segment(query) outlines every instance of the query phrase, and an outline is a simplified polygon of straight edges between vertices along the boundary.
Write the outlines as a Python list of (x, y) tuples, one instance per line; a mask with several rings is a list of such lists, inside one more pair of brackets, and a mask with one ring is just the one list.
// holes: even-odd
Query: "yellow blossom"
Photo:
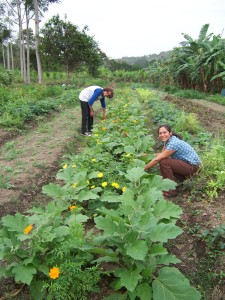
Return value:
[(33, 226), (32, 225), (28, 225), (24, 230), (25, 235), (26, 234), (29, 234), (30, 232), (33, 228)]
[(74, 164), (73, 163), (72, 168), (76, 168), (76, 164)]
[(49, 276), (51, 279), (55, 279), (59, 277), (60, 271), (60, 269), (56, 267), (52, 267), (54, 268), (51, 268), (49, 272)]
[(102, 182), (102, 187), (105, 187), (109, 184), (107, 182)]
[(132, 154), (129, 153), (125, 154), (125, 157), (130, 157), (131, 155)]
[(88, 185), (90, 182), (88, 179), (87, 181), (86, 181)]
[(96, 137), (100, 135), (96, 133), (93, 135), (96, 136)]
[(96, 162), (96, 158), (94, 158), (90, 161), (95, 162)]
[(98, 175), (98, 178), (102, 178), (103, 177), (103, 173), (101, 171)]
[(117, 182), (113, 182), (112, 185), (114, 187), (117, 189), (119, 188), (119, 184)]
[(89, 188), (94, 189), (95, 187), (95, 185), (93, 185)]
[(78, 207), (75, 205), (73, 205), (69, 207), (70, 211), (72, 211)]
[(63, 167), (63, 169), (66, 169), (68, 166), (68, 164), (65, 164)]
[(73, 188), (76, 188), (77, 187), (77, 183), (75, 181), (72, 185)]
[(123, 187), (122, 190), (124, 192), (128, 189), (125, 187)]

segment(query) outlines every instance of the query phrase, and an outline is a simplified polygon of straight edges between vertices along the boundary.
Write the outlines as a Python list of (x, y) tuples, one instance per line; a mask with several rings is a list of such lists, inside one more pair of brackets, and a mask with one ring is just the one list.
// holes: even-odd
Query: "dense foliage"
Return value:
[(70, 22), (66, 22), (66, 20), (60, 20), (59, 16), (55, 16), (47, 22), (44, 26), (41, 31), (42, 36), (41, 41), (41, 50), (47, 64), (50, 66), (51, 64), (56, 65), (64, 65), (69, 78), (73, 70), (78, 70), (85, 65), (92, 75), (96, 75), (97, 70), (101, 63), (100, 51), (99, 50), (97, 44), (92, 37), (88, 36), (86, 32), (87, 30), (87, 26), (81, 31), (74, 25)]

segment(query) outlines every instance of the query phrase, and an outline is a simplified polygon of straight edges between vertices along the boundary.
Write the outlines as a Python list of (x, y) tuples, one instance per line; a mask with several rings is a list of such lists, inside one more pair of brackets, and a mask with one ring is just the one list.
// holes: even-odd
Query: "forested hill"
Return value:
[(152, 61), (161, 59), (166, 58), (170, 55), (171, 51), (163, 51), (165, 52), (161, 52), (158, 54), (152, 54), (139, 57), (123, 57), (119, 60), (125, 62), (131, 65), (137, 65), (145, 67), (147, 63), (147, 65)]

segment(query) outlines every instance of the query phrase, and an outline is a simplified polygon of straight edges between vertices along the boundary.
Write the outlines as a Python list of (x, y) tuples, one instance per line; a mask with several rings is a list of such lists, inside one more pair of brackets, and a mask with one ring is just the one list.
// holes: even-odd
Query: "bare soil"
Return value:
[[(61, 167), (62, 159), (67, 147), (72, 146), (76, 153), (80, 153), (86, 144), (86, 138), (79, 135), (80, 121), (80, 111), (78, 107), (73, 109), (66, 109), (54, 114), (50, 115), (28, 130), (22, 134), (19, 134), (0, 130), (0, 166), (1, 170), (0, 185), (0, 217), (17, 212), (24, 212), (36, 204), (44, 204), (47, 200), (41, 192), (42, 186), (50, 182), (54, 182), (56, 174)], [(172, 252), (183, 262), (178, 266), (184, 274), (191, 274), (198, 273), (199, 260), (208, 255), (205, 243), (200, 239), (196, 239), (196, 233), (201, 229), (211, 228), (221, 224), (225, 224), (225, 196), (222, 192), (216, 201), (211, 202), (204, 198), (201, 199), (190, 196), (190, 187), (186, 186), (186, 188), (181, 189), (178, 197), (172, 200), (182, 207), (183, 214), (179, 225), (183, 228), (184, 233), (171, 243), (170, 247)], [(182, 110), (196, 113), (202, 125), (206, 130), (215, 134), (224, 130), (225, 126), (224, 106), (217, 105), (200, 100), (190, 100), (167, 97), (165, 100), (173, 102)], [(204, 299), (211, 300), (225, 300), (225, 285), (224, 278), (219, 282), (212, 282), (213, 288), (210, 295), (205, 295)], [(100, 300), (103, 295), (107, 295), (108, 291), (103, 281), (102, 286), (102, 292), (99, 297), (92, 295), (90, 299)], [(0, 282), (0, 300), (7, 299), (4, 295), (5, 288)], [(224, 271), (225, 261), (220, 261), (218, 268)], [(213, 270), (208, 270), (209, 274)]]

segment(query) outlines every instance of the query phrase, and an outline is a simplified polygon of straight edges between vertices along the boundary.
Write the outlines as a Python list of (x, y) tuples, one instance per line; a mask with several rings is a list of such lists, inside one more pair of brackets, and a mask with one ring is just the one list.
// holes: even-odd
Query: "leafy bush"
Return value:
[(7, 86), (11, 84), (12, 82), (12, 74), (11, 72), (4, 69), (0, 67), (0, 87), (1, 85), (3, 86)]
[(208, 96), (206, 94), (198, 91), (192, 90), (180, 90), (176, 92), (175, 95), (183, 98), (198, 99), (204, 99)]

